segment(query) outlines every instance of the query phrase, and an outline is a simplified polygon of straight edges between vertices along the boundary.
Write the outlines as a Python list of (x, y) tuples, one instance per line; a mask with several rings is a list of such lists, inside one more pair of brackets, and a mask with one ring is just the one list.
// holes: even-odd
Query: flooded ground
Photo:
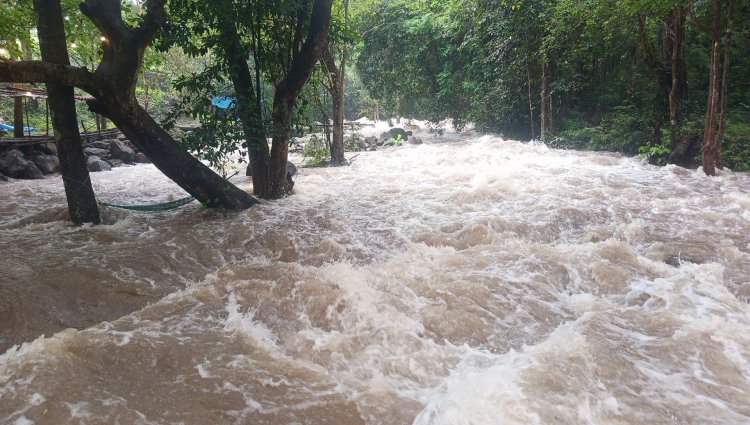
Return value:
[[(679, 167), (658, 168), (612, 154), (563, 151), (469, 133), (424, 136), (426, 143), (360, 154), (349, 168), (299, 169), (295, 196), (235, 214), (212, 213), (195, 204), (167, 213), (109, 212), (110, 225), (72, 228), (64, 221), (65, 207), (60, 178), (0, 184), (0, 353), (0, 423), (275, 424), (750, 424), (750, 175), (728, 172), (714, 179)], [(100, 200), (113, 203), (164, 202), (185, 194), (151, 166), (139, 165), (91, 175)], [(239, 176), (236, 183), (247, 190), (252, 184)]]

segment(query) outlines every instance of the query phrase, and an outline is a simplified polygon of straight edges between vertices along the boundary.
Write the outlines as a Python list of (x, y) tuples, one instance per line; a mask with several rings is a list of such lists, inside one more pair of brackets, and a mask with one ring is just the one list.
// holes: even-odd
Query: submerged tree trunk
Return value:
[(114, 96), (101, 96), (95, 101), (88, 102), (91, 109), (101, 113), (113, 121), (129, 140), (147, 155), (158, 169), (182, 188), (208, 207), (220, 207), (231, 210), (242, 210), (254, 205), (257, 201), (220, 176), (186, 151), (138, 104), (129, 100)]
[[(57, 84), (47, 84), (48, 102), (50, 110), (58, 156), (71, 220), (75, 224), (90, 223), (99, 224), (101, 220), (79, 134), (73, 88)], [(48, 62), (69, 65), (69, 60), (66, 43), (60, 0), (34, 0), (38, 35), (42, 59)]]

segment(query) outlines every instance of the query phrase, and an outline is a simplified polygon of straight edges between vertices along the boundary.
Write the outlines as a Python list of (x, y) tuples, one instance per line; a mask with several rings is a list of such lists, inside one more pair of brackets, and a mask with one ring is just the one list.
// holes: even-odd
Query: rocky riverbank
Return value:
[[(0, 180), (15, 179), (41, 179), (44, 175), (53, 174), (59, 172), (60, 166), (55, 150), (45, 145), (31, 145), (33, 146), (13, 147), (8, 149), (0, 150)], [(150, 163), (149, 159), (121, 134), (117, 134), (112, 138), (106, 138), (84, 143), (84, 150), (89, 172), (108, 171), (123, 164)]]

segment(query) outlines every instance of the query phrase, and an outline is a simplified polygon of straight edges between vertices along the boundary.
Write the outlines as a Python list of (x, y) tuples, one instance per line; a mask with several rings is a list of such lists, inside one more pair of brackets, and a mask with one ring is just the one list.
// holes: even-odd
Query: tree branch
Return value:
[(330, 50), (330, 44), (326, 42), (326, 46), (322, 51), (320, 60), (323, 66), (327, 79), (327, 85), (325, 80), (322, 82), (326, 89), (330, 92), (332, 92), (336, 81), (338, 81), (339, 75), (339, 70), (335, 63), (334, 57)]
[(699, 20), (696, 14), (691, 0), (688, 4), (688, 10), (691, 23), (696, 26), (699, 30), (710, 34), (715, 30)]
[(41, 61), (21, 61), (17, 62), (9, 61), (0, 61), (0, 81), (22, 83), (49, 83), (80, 88), (94, 96), (99, 95), (99, 86), (97, 77), (95, 75), (84, 68), (79, 68), (67, 65), (58, 64)]
[(86, 0), (78, 6), (82, 13), (109, 39), (116, 42), (120, 42), (126, 37), (131, 34), (131, 29), (127, 26), (122, 18), (121, 7), (119, 0)]
[(158, 30), (163, 27), (168, 21), (168, 16), (165, 10), (165, 6), (166, 0), (147, 0), (145, 4), (147, 12), (143, 17), (143, 21), (136, 30), (137, 36), (137, 42), (140, 46), (144, 47), (150, 44), (155, 37)]
[(313, 8), (307, 36), (298, 55), (294, 59), (292, 64), (284, 79), (280, 82), (277, 88), (277, 95), (287, 98), (295, 99), (309, 79), (315, 64), (321, 56), (322, 51), (326, 44), (329, 31), (332, 0), (315, 0), (313, 4)]

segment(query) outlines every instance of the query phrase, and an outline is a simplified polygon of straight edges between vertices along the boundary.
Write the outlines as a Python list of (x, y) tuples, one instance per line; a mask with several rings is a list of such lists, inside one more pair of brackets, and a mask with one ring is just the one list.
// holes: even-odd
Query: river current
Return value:
[[(65, 201), (59, 176), (37, 181), (0, 182), (0, 414), (1, 424), (442, 424), (749, 424), (750, 415), (750, 175), (728, 171), (715, 178), (674, 166), (653, 167), (638, 159), (611, 154), (554, 150), (537, 143), (522, 143), (470, 132), (423, 135), (426, 143), (361, 153), (348, 168), (300, 168), (293, 196), (229, 215), (208, 211), (196, 204), (166, 213), (107, 212), (108, 225), (72, 227), (65, 222)], [(99, 199), (117, 204), (161, 202), (184, 196), (184, 192), (148, 164), (91, 174)], [(232, 180), (249, 191), (252, 182), (237, 176)]]

